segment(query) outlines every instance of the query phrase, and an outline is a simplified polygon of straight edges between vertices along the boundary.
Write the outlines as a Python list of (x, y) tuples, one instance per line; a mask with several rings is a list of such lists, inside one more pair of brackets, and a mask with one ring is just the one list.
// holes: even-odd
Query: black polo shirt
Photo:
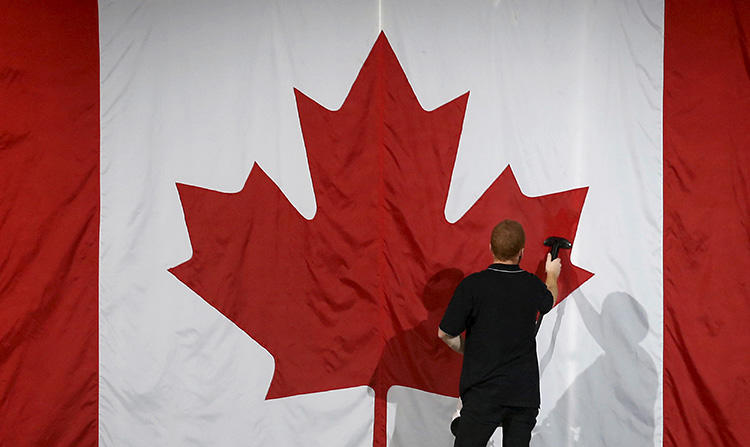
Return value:
[(474, 416), (494, 423), (492, 415), (499, 411), (498, 406), (538, 407), (540, 403), (538, 366), (535, 337), (535, 324), (537, 312), (546, 313), (553, 307), (553, 297), (543, 282), (534, 275), (523, 270), (518, 265), (492, 264), (487, 269), (468, 276), (458, 285), (439, 327), (448, 335), (457, 336), (466, 330), (466, 342), (459, 391), (463, 401), (465, 410), (478, 413)]

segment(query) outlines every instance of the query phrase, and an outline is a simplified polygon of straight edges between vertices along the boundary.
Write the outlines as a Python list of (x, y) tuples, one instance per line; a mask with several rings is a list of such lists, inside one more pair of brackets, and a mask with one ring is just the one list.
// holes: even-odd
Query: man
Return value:
[(544, 314), (551, 310), (557, 299), (557, 282), (562, 262), (547, 255), (545, 284), (532, 274), (520, 269), (519, 263), (524, 251), (525, 235), (521, 224), (511, 220), (503, 220), (492, 230), (490, 246), (495, 262), (486, 269), (468, 276), (458, 285), (438, 329), (438, 336), (452, 349), (464, 355), (459, 391), (463, 405), (454, 447), (485, 447), (497, 426), (503, 426), (503, 447), (528, 446), (540, 404), (538, 364), (535, 339), (535, 328), (537, 313)]

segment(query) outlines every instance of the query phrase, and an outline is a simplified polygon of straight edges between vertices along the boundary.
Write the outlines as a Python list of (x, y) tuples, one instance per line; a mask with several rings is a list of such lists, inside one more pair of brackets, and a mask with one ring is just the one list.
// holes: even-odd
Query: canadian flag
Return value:
[(740, 445), (750, 437), (746, 421), (749, 376), (747, 287), (750, 75), (747, 41), (750, 7), (731, 1), (434, 2), (429, 0), (332, 2), (219, 0), (211, 2), (0, 1), (0, 348), (0, 446), (234, 446), (277, 445), (390, 446), (453, 445), (449, 425), (456, 406), (461, 358), (436, 339), (437, 323), (459, 279), (489, 264), (489, 229), (502, 218), (519, 219), (528, 231), (524, 269), (537, 273), (546, 236), (565, 236), (574, 246), (563, 253), (562, 300), (544, 320), (537, 338), (542, 401), (532, 446)]

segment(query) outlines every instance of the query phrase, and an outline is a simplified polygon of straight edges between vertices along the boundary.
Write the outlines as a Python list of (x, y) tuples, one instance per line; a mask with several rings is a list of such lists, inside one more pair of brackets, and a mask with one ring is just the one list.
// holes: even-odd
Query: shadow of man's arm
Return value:
[(561, 325), (562, 318), (565, 312), (566, 303), (561, 303), (556, 306), (557, 313), (553, 329), (551, 338), (550, 343), (547, 350), (543, 355), (540, 360), (540, 375), (543, 374), (546, 368), (549, 364), (553, 355), (557, 337), (560, 329)]
[(588, 299), (584, 294), (579, 292), (580, 296), (575, 301), (585, 326), (596, 342), (604, 349), (604, 346), (601, 346), (605, 336), (601, 323), (601, 315), (593, 307)]

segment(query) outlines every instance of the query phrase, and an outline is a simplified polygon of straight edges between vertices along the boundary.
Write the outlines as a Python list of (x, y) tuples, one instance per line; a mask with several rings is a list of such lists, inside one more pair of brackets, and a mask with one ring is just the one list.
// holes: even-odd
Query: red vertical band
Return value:
[(98, 416), (98, 239), (99, 217), (99, 102), (97, 2), (89, 0), (25, 1), (0, 1), (0, 446), (92, 446), (97, 444)]
[(690, 1), (667, 0), (666, 4), (665, 41), (664, 150), (664, 446), (738, 446), (750, 439), (748, 419), (750, 331), (747, 326), (750, 321), (748, 280), (750, 236), (750, 212), (748, 205), (750, 178), (750, 61), (748, 55), (748, 32), (750, 28), (750, 2), (717, 0)]

